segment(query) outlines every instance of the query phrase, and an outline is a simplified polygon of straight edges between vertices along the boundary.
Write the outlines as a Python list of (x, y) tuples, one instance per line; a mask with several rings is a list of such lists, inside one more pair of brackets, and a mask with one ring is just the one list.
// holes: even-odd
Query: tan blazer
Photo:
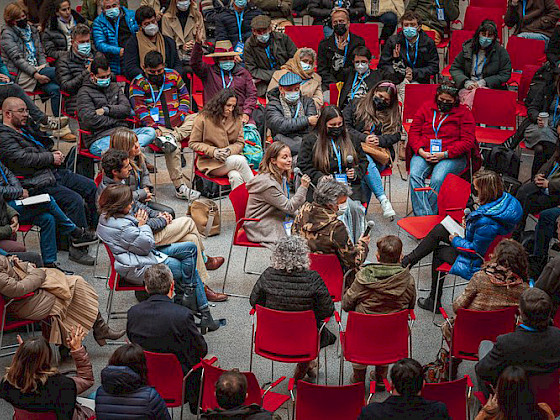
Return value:
[(233, 155), (242, 153), (245, 144), (244, 140), (243, 125), (240, 117), (235, 118), (232, 116), (226, 119), (224, 123), (220, 121), (217, 125), (209, 118), (202, 113), (199, 113), (195, 120), (189, 142), (189, 147), (197, 152), (202, 152), (205, 156), (199, 156), (197, 160), (197, 166), (200, 171), (207, 174), (216, 169), (223, 167), (223, 163), (213, 158), (215, 149), (228, 147)]

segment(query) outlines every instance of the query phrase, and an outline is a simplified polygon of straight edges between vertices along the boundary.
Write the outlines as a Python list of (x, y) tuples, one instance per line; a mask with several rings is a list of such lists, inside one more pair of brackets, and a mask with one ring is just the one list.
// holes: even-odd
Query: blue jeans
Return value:
[(529, 39), (541, 40), (545, 41), (545, 50), (548, 46), (548, 42), (549, 44), (550, 39), (549, 37), (545, 35), (540, 33), (526, 32), (522, 32), (517, 35), (517, 36), (522, 38)]
[(51, 108), (53, 115), (57, 116), (59, 115), (60, 99), (60, 88), (56, 80), (55, 67), (45, 67), (39, 71), (40, 74), (48, 77), (51, 81), (45, 84), (40, 84), (37, 86), (48, 94), (51, 100)]
[(203, 284), (196, 269), (197, 257), (197, 248), (195, 244), (191, 242), (181, 242), (159, 247), (157, 249), (168, 256), (164, 263), (171, 271), (175, 280), (181, 285), (188, 285), (195, 288), (197, 303), (199, 310), (206, 309), (208, 304)]
[(47, 203), (43, 203), (31, 206), (23, 206), (17, 205), (13, 200), (7, 203), (18, 212), (20, 224), (33, 224), (41, 228), (40, 243), (42, 257), (45, 264), (54, 263), (57, 259), (57, 235), (65, 235), (69, 234), (75, 230), (76, 226), (64, 213), (57, 204), (54, 198), (51, 197), (51, 201)]
[(539, 219), (535, 229), (535, 241), (533, 254), (537, 256), (544, 256), (548, 255), (548, 250), (549, 244), (553, 237), (556, 230), (556, 224), (557, 220), (560, 216), (560, 207), (554, 207), (541, 211)]
[(437, 195), (432, 192), (415, 192), (414, 189), (424, 187), (426, 178), (431, 174), (430, 186), (434, 191), (438, 192), (446, 176), (450, 173), (458, 175), (466, 168), (466, 157), (462, 157), (453, 159), (444, 159), (436, 164), (428, 163), (425, 159), (418, 155), (414, 155), (411, 160), (410, 165), (410, 189), (413, 211), (416, 216), (430, 215), (434, 215), (438, 213), (437, 202)]
[[(143, 127), (132, 130), (137, 134), (140, 146), (144, 147), (148, 145), (153, 142), (156, 137), (156, 133), (154, 129), (150, 127)], [(97, 156), (101, 156), (103, 152), (109, 148), (110, 142), (110, 136), (106, 136), (98, 139), (90, 146), (89, 151), (93, 154)]]
[(368, 155), (366, 155), (368, 162), (367, 173), (362, 180), (362, 187), (366, 195), (366, 201), (369, 205), (371, 198), (372, 193), (379, 199), (386, 195), (385, 193), (380, 172), (387, 168), (376, 162)]

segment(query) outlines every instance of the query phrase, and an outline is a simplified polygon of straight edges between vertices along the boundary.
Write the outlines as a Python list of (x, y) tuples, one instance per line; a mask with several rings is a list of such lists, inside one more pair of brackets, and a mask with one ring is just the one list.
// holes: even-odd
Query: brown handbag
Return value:
[(220, 234), (221, 226), (220, 216), (217, 205), (213, 200), (202, 197), (193, 201), (189, 208), (188, 213), (194, 221), (199, 233), (206, 237), (212, 236)]
[(371, 145), (365, 142), (361, 144), (364, 152), (370, 156), (373, 160), (379, 163), (384, 166), (388, 165), (391, 161), (391, 156), (390, 151), (386, 148), (378, 146)]

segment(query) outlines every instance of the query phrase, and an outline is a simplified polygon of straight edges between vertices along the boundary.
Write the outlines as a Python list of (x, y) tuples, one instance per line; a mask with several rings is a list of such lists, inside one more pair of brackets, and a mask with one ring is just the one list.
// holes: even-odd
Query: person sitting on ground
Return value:
[(119, 4), (119, 0), (101, 0), (102, 10), (103, 12), (96, 17), (92, 26), (92, 34), (96, 50), (104, 55), (108, 58), (112, 72), (116, 75), (120, 75), (124, 73), (124, 56), (125, 46), (131, 36), (134, 36), (139, 29), (136, 21), (134, 12)]
[(274, 73), (282, 67), (287, 61), (293, 57), (297, 50), (296, 45), (286, 34), (272, 31), (271, 20), (269, 16), (263, 15), (258, 15), (251, 21), (252, 34), (248, 39), (246, 43), (243, 55), (246, 67), (254, 79), (257, 90), (258, 97), (264, 97), (268, 86)]
[(224, 89), (206, 103), (202, 112), (200, 112), (195, 120), (189, 143), (190, 148), (196, 152), (202, 152), (204, 156), (199, 156), (196, 163), (198, 169), (207, 175), (213, 177), (220, 177), (227, 176), (232, 189), (252, 179), (254, 175), (245, 157), (241, 154), (245, 144), (243, 136), (243, 132), (241, 112), (235, 92), (231, 89)]
[[(159, 353), (171, 353), (176, 355), (184, 376), (207, 355), (208, 348), (204, 338), (198, 330), (194, 320), (193, 314), (188, 308), (174, 303), (172, 299), (175, 291), (175, 283), (170, 269), (163, 264), (158, 263), (146, 269), (144, 279), (145, 287), (150, 297), (146, 300), (129, 309), (127, 315), (127, 335), (132, 343), (140, 345), (144, 350)], [(189, 402), (191, 412), (196, 414), (201, 378), (201, 368), (188, 375), (185, 386), (185, 402)]]
[(200, 193), (191, 189), (194, 169), (194, 153), (188, 149), (190, 152), (185, 154), (186, 158), (185, 170), (182, 169), (181, 160), (182, 142), (187, 141), (191, 135), (194, 120), (197, 114), (190, 113), (190, 96), (183, 80), (178, 72), (169, 68), (164, 68), (163, 56), (157, 51), (150, 51), (145, 55), (143, 72), (132, 80), (130, 88), (130, 99), (134, 109), (135, 115), (139, 118), (142, 125), (155, 130), (157, 136), (155, 144), (160, 145), (165, 152), (166, 165), (172, 182), (175, 188), (175, 194), (178, 198), (192, 201), (200, 197)]
[[(310, 250), (305, 239), (298, 236), (288, 236), (278, 241), (271, 258), (271, 266), (262, 273), (253, 288), (250, 298), (250, 303), (253, 308), (257, 305), (276, 310), (292, 312), (314, 310), (318, 328), (321, 328), (324, 319), (331, 316), (334, 311), (334, 306), (328, 290), (324, 282), (318, 273), (309, 269), (309, 254)], [(297, 363), (294, 375), (296, 381), (302, 379), (307, 375), (313, 379), (317, 374), (317, 361)], [(321, 348), (333, 344), (337, 337), (324, 326), (321, 331)]]
[(216, 41), (228, 40), (233, 45), (236, 52), (243, 53), (244, 45), (252, 34), (251, 27), (251, 23), (254, 17), (262, 14), (261, 10), (253, 4), (248, 2), (248, 0), (230, 0), (229, 4), (222, 7), (217, 17), (215, 34)]
[(540, 1), (526, 0), (510, 0), (504, 18), (504, 23), (510, 28), (515, 27), (514, 35), (522, 38), (542, 40), (547, 44), (560, 17), (560, 10), (558, 5), (555, 1), (549, 0)]
[(219, 420), (237, 418), (241, 418), (245, 420), (271, 420), (275, 418), (274, 415), (257, 404), (245, 405), (247, 394), (248, 384), (245, 375), (235, 370), (231, 370), (223, 373), (219, 378), (215, 386), (215, 392), (216, 400), (220, 408), (208, 411), (202, 414), (202, 419), (207, 420)]
[[(97, 217), (95, 213), (95, 200), (96, 186), (92, 180), (62, 168), (64, 157), (63, 153), (57, 150), (53, 150), (54, 143), (51, 138), (41, 135), (29, 127), (27, 123), (29, 113), (25, 103), (19, 98), (7, 98), (2, 105), (3, 122), (0, 126), (0, 160), (17, 177), (21, 177), (20, 182), (22, 187), (27, 190), (29, 195), (49, 194), (73, 223), (80, 228), (85, 229), (97, 225)], [(69, 248), (69, 259), (84, 265), (94, 265), (94, 258), (88, 255), (86, 246), (77, 248), (73, 246)]]
[[(353, 311), (366, 314), (388, 314), (414, 308), (416, 300), (416, 291), (414, 279), (408, 268), (403, 268), (400, 263), (402, 259), (402, 242), (397, 236), (390, 235), (380, 238), (377, 242), (377, 252), (376, 256), (378, 263), (365, 265), (356, 275), (355, 279), (350, 288), (345, 293), (342, 299), (342, 309), (348, 312)], [(370, 375), (370, 379), (376, 381), (376, 391), (384, 391), (384, 381), (387, 377), (388, 365), (377, 365)], [(353, 364), (353, 374), (350, 381), (353, 383), (365, 381), (367, 365)]]
[[(403, 267), (415, 265), (423, 258), (433, 253), (432, 266), (432, 284), (428, 298), (418, 298), (418, 306), (426, 310), (437, 310), (441, 305), (444, 275), (439, 283), (440, 274), (436, 269), (445, 262), (453, 266), (449, 273), (469, 280), (480, 268), (488, 248), (498, 235), (504, 236), (510, 233), (517, 224), (522, 214), (521, 204), (511, 195), (505, 191), (501, 176), (494, 172), (486, 170), (481, 170), (474, 174), (472, 186), (478, 199), (479, 207), (464, 217), (465, 237), (463, 238), (456, 234), (451, 234), (441, 223), (435, 226), (410, 254), (406, 255), (402, 261)], [(475, 252), (461, 252), (459, 248), (469, 249)]]
[(258, 219), (258, 222), (247, 221), (243, 226), (249, 240), (267, 246), (272, 246), (281, 238), (285, 237), (291, 229), (291, 218), (305, 201), (310, 179), (306, 174), (302, 177), (300, 186), (291, 198), (288, 186), (292, 171), (292, 157), (289, 146), (279, 141), (275, 141), (267, 147), (259, 168), (259, 174), (246, 184), (249, 195), (245, 216), (249, 219)]
[(143, 69), (142, 65), (145, 61), (146, 54), (153, 51), (159, 52), (162, 56), (166, 68), (175, 70), (180, 75), (183, 70), (181, 61), (178, 56), (177, 47), (173, 39), (161, 33), (158, 24), (155, 11), (152, 7), (143, 5), (136, 10), (135, 17), (140, 30), (133, 36), (131, 36), (125, 46), (124, 55), (124, 69), (127, 79), (131, 81), (139, 75), (143, 74)]
[(347, 11), (349, 22), (359, 22), (365, 14), (365, 9), (364, 0), (310, 0), (308, 6), (308, 12), (311, 17), (313, 17), (313, 25), (322, 25), (325, 38), (330, 37), (336, 30), (336, 23), (332, 22), (331, 17), (335, 10), (339, 8), (343, 8)]
[(86, 24), (86, 20), (78, 12), (71, 8), (70, 0), (51, 0), (49, 9), (41, 18), (42, 38), (46, 56), (57, 60), (68, 52), (71, 47), (71, 33), (78, 24)]
[(460, 89), (459, 94), (461, 103), (472, 109), (475, 93), (477, 88), (502, 89), (507, 89), (507, 83), (511, 77), (512, 67), (509, 55), (506, 49), (500, 45), (496, 23), (488, 19), (482, 22), (471, 39), (464, 43), (460, 52), (453, 60), (450, 69), (450, 73), (456, 87)]
[(405, 12), (414, 12), (418, 18), (418, 23), (421, 23), (424, 31), (428, 30), (435, 31), (434, 41), (437, 46), (443, 40), (444, 32), (448, 27), (449, 23), (454, 21), (458, 18), (460, 13), (459, 8), (459, 0), (442, 0), (435, 2), (432, 0), (410, 0), (408, 4)]
[(302, 83), (300, 89), (302, 95), (313, 99), (316, 109), (321, 109), (324, 102), (323, 98), (321, 77), (315, 71), (315, 67), (317, 59), (317, 54), (313, 49), (305, 47), (297, 50), (293, 57), (288, 60), (285, 64), (281, 66), (281, 69), (274, 72), (271, 79), (267, 90), (269, 92), (278, 87), (280, 78), (288, 73), (293, 73), (299, 75), (302, 79)]
[(81, 406), (76, 401), (77, 396), (91, 387), (94, 383), (93, 371), (89, 356), (82, 342), (87, 333), (79, 326), (71, 331), (66, 342), (76, 366), (76, 375), (71, 377), (60, 373), (56, 367), (52, 365), (53, 355), (48, 342), (42, 337), (32, 338), (24, 341), (17, 335), (19, 346), (6, 373), (0, 383), (0, 397), (16, 408), (35, 413), (42, 413), (49, 412), (54, 413), (57, 419), (68, 420), (94, 414), (89, 408)]
[(390, 372), (391, 382), (391, 396), (382, 402), (373, 402), (363, 408), (358, 418), (360, 420), (410, 419), (451, 420), (446, 406), (443, 402), (427, 400), (420, 395), (424, 384), (424, 374), (422, 366), (415, 360), (408, 358), (404, 358), (395, 363), (392, 367)]
[(101, 372), (101, 384), (96, 391), (95, 400), (95, 413), (97, 420), (119, 420), (126, 416), (130, 418), (136, 418), (170, 420), (170, 416), (164, 400), (154, 388), (148, 385), (148, 371), (145, 354), (141, 346), (137, 344), (125, 344), (115, 350), (108, 361), (108, 365)]
[(290, 148), (292, 155), (296, 156), (299, 152), (303, 137), (309, 133), (317, 123), (319, 116), (314, 101), (310, 98), (302, 95), (301, 90), (303, 81), (299, 75), (292, 73), (286, 73), (280, 78), (278, 87), (267, 93), (268, 103), (265, 110), (266, 122), (266, 126), (271, 132), (274, 141), (280, 141), (288, 145)]

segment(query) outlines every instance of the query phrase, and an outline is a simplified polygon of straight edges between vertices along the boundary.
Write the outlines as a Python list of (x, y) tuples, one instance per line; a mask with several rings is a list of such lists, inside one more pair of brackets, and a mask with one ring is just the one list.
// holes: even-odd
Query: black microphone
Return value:
[(348, 155), (346, 158), (347, 165), (348, 169), (352, 169), (354, 165), (354, 157), (352, 155)]
[[(293, 171), (295, 176), (303, 177), (302, 176), (304, 175), (299, 167), (295, 167)], [(316, 188), (316, 186), (310, 180), (310, 184), (315, 190)]]
[(364, 232), (363, 236), (368, 236), (371, 230), (375, 225), (375, 222), (371, 220), (367, 222), (367, 226), (365, 231)]

